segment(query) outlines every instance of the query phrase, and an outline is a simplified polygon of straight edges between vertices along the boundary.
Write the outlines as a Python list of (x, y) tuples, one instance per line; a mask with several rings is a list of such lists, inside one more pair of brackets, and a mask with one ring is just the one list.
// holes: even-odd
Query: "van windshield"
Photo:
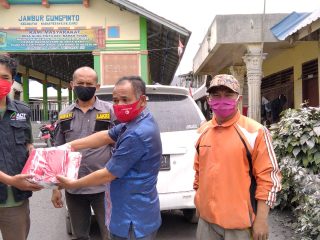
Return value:
[[(186, 130), (196, 129), (200, 126), (201, 120), (200, 116), (198, 112), (194, 103), (186, 96), (180, 95), (158, 94), (147, 94), (148, 98), (148, 108), (156, 120), (159, 126), (161, 132), (185, 131)], [(99, 99), (107, 101), (112, 101), (111, 95), (98, 95)]]

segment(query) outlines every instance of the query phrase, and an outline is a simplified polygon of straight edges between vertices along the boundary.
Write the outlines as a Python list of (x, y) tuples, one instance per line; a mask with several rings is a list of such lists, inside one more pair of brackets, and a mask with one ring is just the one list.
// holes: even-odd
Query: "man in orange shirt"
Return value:
[(242, 98), (238, 81), (231, 75), (221, 74), (213, 78), (207, 91), (209, 95), (208, 103), (214, 114), (213, 119), (200, 128), (201, 135), (196, 145), (197, 151), (194, 166), (196, 172), (194, 184), (194, 189), (196, 190), (195, 203), (200, 216), (197, 231), (197, 239), (202, 240), (251, 240), (268, 240), (268, 216), (269, 210), (276, 201), (276, 194), (281, 188), (281, 177), (268, 130), (257, 122), (240, 114), (237, 107)]

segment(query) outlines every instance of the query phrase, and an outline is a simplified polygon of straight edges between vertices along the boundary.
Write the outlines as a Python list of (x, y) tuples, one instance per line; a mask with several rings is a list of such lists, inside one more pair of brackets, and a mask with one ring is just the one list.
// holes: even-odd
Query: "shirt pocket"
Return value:
[(70, 132), (72, 129), (72, 123), (71, 125), (72, 119), (67, 119), (69, 120), (61, 120), (60, 125), (61, 132), (64, 133)]
[(29, 126), (27, 122), (21, 122), (15, 121), (17, 122), (11, 122), (10, 125), (13, 129), (14, 135), (14, 139), (16, 144), (25, 144), (26, 142), (26, 137), (25, 133)]
[(94, 132), (98, 132), (100, 131), (107, 130), (111, 129), (113, 124), (110, 121), (106, 120), (96, 120), (95, 126), (94, 128)]

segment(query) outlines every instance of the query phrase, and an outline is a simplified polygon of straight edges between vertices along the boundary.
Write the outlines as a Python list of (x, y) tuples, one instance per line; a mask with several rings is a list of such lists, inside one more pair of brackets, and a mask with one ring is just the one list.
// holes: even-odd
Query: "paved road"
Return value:
[[(70, 236), (66, 233), (65, 222), (65, 214), (64, 209), (54, 209), (50, 202), (51, 194), (51, 190), (44, 190), (35, 193), (30, 202), (31, 212), (31, 228), (28, 240), (70, 240)], [(162, 214), (163, 222), (157, 237), (157, 240), (188, 240), (195, 239), (196, 225), (186, 222), (179, 212), (165, 212)], [(289, 217), (279, 212), (276, 211), (271, 214), (270, 221), (270, 240), (287, 240), (292, 239), (293, 233), (283, 225), (288, 221)], [(96, 224), (93, 224), (91, 231), (92, 237), (93, 240), (99, 240), (99, 232)]]
[[(70, 236), (66, 233), (65, 220), (65, 213), (64, 209), (54, 209), (50, 201), (51, 197), (51, 190), (45, 190), (47, 189), (34, 193), (34, 194), (30, 201), (31, 215), (31, 228), (28, 240), (69, 240)], [(188, 223), (183, 217), (181, 213), (177, 211), (178, 212), (164, 212), (162, 215), (163, 222), (158, 234), (157, 239), (162, 240), (174, 239), (177, 240), (188, 240), (195, 239), (196, 225)], [(45, 144), (37, 138), (39, 133), (39, 127), (42, 124), (33, 123), (33, 131), (36, 147), (45, 147)], [(92, 240), (99, 240), (99, 231), (97, 225), (93, 223), (91, 231)]]
[[(46, 189), (39, 192), (34, 193), (34, 196), (30, 199), (31, 217), (31, 228), (28, 240), (70, 240), (70, 236), (66, 233), (65, 220), (65, 209), (54, 209), (50, 201), (51, 197), (51, 190)], [(186, 222), (180, 212), (176, 211), (177, 212), (166, 212), (162, 213), (163, 222), (157, 236), (157, 240), (191, 240), (195, 239), (196, 229), (196, 225)], [(269, 220), (270, 240), (291, 240), (293, 235), (292, 231), (284, 226), (284, 225), (291, 217), (277, 211), (273, 211)], [(45, 147), (45, 144), (37, 138), (40, 124), (35, 123), (33, 127), (34, 133), (34, 137), (37, 143), (37, 147)], [(93, 223), (91, 231), (92, 240), (99, 240), (99, 233), (97, 225)], [(1, 235), (0, 240), (2, 240)]]
[[(69, 240), (70, 238), (66, 232), (65, 221), (65, 213), (64, 209), (54, 209), (50, 201), (51, 197), (51, 190), (45, 190), (47, 189), (34, 193), (34, 194), (30, 201), (31, 215), (31, 228), (28, 240)], [(176, 240), (190, 240), (195, 238), (196, 225), (186, 222), (183, 217), (179, 212), (173, 213), (169, 212), (162, 213), (163, 223), (156, 239), (163, 240), (173, 239)], [(96, 224), (93, 224), (91, 231), (92, 237), (93, 240), (99, 240), (99, 232)]]

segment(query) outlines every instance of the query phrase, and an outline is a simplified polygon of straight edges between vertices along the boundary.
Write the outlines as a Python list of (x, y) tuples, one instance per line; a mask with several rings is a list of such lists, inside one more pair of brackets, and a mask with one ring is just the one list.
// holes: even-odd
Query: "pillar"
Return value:
[(72, 90), (72, 100), (74, 103), (77, 99), (77, 96), (75, 92)]
[[(318, 42), (318, 85), (319, 99), (319, 104), (320, 102), (320, 39)], [(320, 33), (319, 36), (320, 38)]]
[(253, 119), (259, 122), (261, 121), (261, 90), (262, 68), (262, 63), (266, 56), (266, 54), (262, 53), (262, 49), (261, 44), (251, 44), (247, 46), (247, 52), (243, 58), (246, 65), (247, 76), (248, 86), (248, 116)]
[(44, 121), (48, 121), (48, 102), (47, 85), (47, 75), (45, 75), (45, 77), (43, 81), (43, 119)]
[[(100, 84), (104, 82), (104, 81), (101, 80), (101, 67), (100, 63), (101, 59), (100, 52), (96, 51), (94, 53), (93, 51), (94, 66), (94, 70), (96, 71), (98, 78), (98, 83)], [(69, 95), (70, 97), (70, 94)]]
[(28, 104), (29, 102), (29, 69), (26, 69), (26, 74), (22, 76), (23, 92), (23, 101)]
[[(243, 95), (245, 73), (246, 71), (246, 67), (244, 66), (231, 66), (229, 69), (230, 73), (237, 79), (240, 85), (240, 95)], [(242, 113), (243, 109), (243, 101), (241, 101), (239, 105), (240, 112)]]
[(72, 87), (68, 88), (68, 100), (69, 104), (72, 104), (73, 100), (73, 93), (72, 95), (73, 92), (71, 88)]
[(59, 80), (59, 83), (57, 87), (57, 94), (58, 108), (58, 112), (62, 111), (61, 110), (62, 102), (62, 98), (61, 94), (62, 84), (61, 80)]
[(147, 41), (147, 21), (145, 17), (140, 16), (140, 47), (141, 51), (140, 56), (140, 60), (141, 78), (143, 79), (146, 84), (150, 84), (149, 80), (148, 67), (148, 60)]

